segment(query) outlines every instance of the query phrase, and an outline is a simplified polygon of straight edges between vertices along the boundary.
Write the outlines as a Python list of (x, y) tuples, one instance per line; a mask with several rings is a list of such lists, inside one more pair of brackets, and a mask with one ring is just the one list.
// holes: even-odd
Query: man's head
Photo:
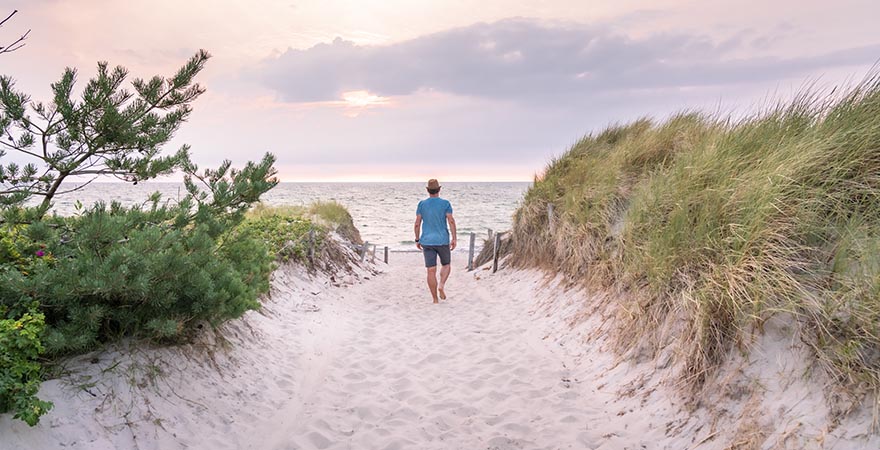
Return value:
[(439, 180), (434, 179), (433, 179), (428, 180), (427, 188), (426, 186), (427, 192), (431, 195), (435, 195), (439, 193), (441, 188), (441, 186), (438, 181)]

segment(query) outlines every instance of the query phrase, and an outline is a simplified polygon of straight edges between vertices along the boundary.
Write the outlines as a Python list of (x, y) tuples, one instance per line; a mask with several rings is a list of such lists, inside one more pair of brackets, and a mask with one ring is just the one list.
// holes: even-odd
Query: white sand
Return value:
[(720, 403), (688, 412), (673, 383), (674, 364), (655, 361), (626, 362), (607, 348), (602, 302), (579, 291), (565, 291), (533, 271), (466, 272), (456, 267), (447, 286), (448, 300), (432, 306), (418, 254), (392, 254), (392, 265), (377, 276), (363, 269), (340, 287), (322, 277), (310, 279), (290, 267), (276, 273), (275, 291), (263, 310), (222, 327), (225, 344), (207, 332), (199, 345), (168, 349), (118, 348), (70, 361), (70, 375), (44, 383), (41, 397), (55, 402), (56, 408), (33, 429), (7, 415), (0, 417), (0, 448), (281, 449), (557, 449), (724, 448), (760, 431), (765, 448), (879, 448), (876, 435), (859, 436), (865, 429), (866, 412), (830, 429), (820, 388), (787, 372), (804, 369), (795, 362), (802, 360), (778, 339), (756, 350), (760, 360), (746, 365), (732, 363), (725, 371), (751, 383)]

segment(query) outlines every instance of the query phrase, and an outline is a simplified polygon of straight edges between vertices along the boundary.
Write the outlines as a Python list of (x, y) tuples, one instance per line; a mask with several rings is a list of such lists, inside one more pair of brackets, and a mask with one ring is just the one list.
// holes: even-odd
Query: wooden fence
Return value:
[[(503, 231), (497, 232), (491, 229), (487, 229), (488, 234), (488, 238), (487, 242), (492, 242), (493, 246), (492, 265), (492, 273), (497, 272), (500, 255), (500, 248), (503, 235), (509, 233), (509, 231)], [(474, 270), (474, 261), (476, 242), (476, 234), (472, 231), (469, 235), (469, 242), (467, 270), (470, 271)], [(555, 235), (556, 219), (553, 203), (547, 203), (547, 229), (550, 235)], [(354, 246), (360, 255), (361, 261), (364, 261), (368, 253), (372, 253), (372, 261), (375, 262), (377, 245), (372, 245), (372, 251), (370, 251), (369, 241), (360, 246)], [(388, 265), (389, 255), (389, 247), (384, 245), (384, 262)]]
[[(371, 262), (375, 263), (377, 255), (378, 246), (365, 241), (363, 244), (359, 245), (352, 244), (348, 246), (356, 251), (360, 258), (360, 262), (365, 262), (369, 256)], [(476, 245), (476, 232), (469, 233), (469, 241), (467, 271), (472, 271), (474, 268), (474, 261)], [(491, 229), (488, 229), (489, 241), (495, 240), (496, 253), (497, 253), (498, 241), (505, 232), (495, 232)], [(390, 248), (387, 246), (382, 247), (383, 252), (383, 262), (388, 265)], [(394, 251), (404, 253), (413, 252), (417, 252), (418, 250), (410, 251)], [(497, 271), (497, 260), (495, 265)], [(497, 255), (494, 257), (497, 259)]]

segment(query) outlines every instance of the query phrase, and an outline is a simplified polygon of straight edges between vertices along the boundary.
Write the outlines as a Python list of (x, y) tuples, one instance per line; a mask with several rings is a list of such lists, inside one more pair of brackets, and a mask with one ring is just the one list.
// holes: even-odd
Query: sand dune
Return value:
[[(196, 345), (164, 349), (117, 348), (71, 360), (68, 375), (45, 383), (41, 394), (57, 406), (35, 429), (4, 416), (0, 420), (0, 448), (283, 449), (559, 449), (724, 448), (735, 441), (738, 430), (712, 420), (705, 408), (688, 412), (671, 384), (662, 379), (670, 372), (655, 362), (629, 363), (614, 355), (592, 332), (600, 329), (601, 315), (592, 315), (590, 320), (572, 320), (584, 314), (585, 294), (563, 290), (536, 272), (507, 270), (496, 273), (455, 271), (447, 287), (448, 300), (433, 306), (425, 290), (419, 255), (394, 254), (391, 266), (379, 265), (380, 274), (364, 268), (339, 283), (323, 277), (311, 278), (290, 267), (277, 272), (272, 296), (263, 310), (223, 326), (220, 337), (207, 332)], [(822, 433), (821, 424), (773, 441), (783, 448), (878, 448), (875, 436), (859, 436), (858, 424), (825, 431), (821, 441), (809, 433)], [(730, 424), (744, 423), (741, 416), (730, 418)]]

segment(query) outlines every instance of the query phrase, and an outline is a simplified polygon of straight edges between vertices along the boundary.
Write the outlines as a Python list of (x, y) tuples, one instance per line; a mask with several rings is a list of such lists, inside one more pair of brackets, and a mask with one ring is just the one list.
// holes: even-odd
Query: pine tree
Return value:
[[(173, 172), (177, 168), (189, 166), (189, 146), (183, 146), (175, 155), (161, 156), (162, 146), (167, 143), (191, 113), (191, 103), (203, 93), (204, 89), (193, 81), (211, 55), (201, 49), (170, 78), (155, 76), (149, 80), (135, 79), (132, 83), (134, 93), (122, 87), (129, 73), (124, 67), (110, 68), (106, 62), (99, 62), (97, 76), (87, 82), (79, 98), (74, 93), (77, 77), (76, 69), (66, 68), (59, 82), (52, 84), (53, 102), (32, 102), (29, 96), (16, 90), (14, 80), (7, 76), (0, 76), (0, 159), (11, 151), (30, 162), (23, 164), (12, 162), (0, 166), (0, 206), (17, 206), (34, 196), (43, 197), (35, 217), (40, 218), (48, 211), (55, 196), (81, 188), (101, 176), (110, 176), (133, 183)], [(89, 177), (89, 182), (65, 190), (63, 184), (68, 177)]]
[[(190, 159), (187, 145), (168, 157), (161, 150), (191, 113), (191, 104), (205, 90), (193, 81), (210, 56), (201, 50), (171, 77), (133, 80), (134, 93), (122, 88), (128, 74), (124, 68), (98, 63), (98, 75), (87, 82), (79, 96), (74, 95), (76, 70), (68, 68), (59, 82), (52, 84), (53, 101), (45, 105), (16, 90), (13, 79), (0, 75), (0, 313), (0, 413), (9, 409), (32, 426), (50, 406), (36, 398), (40, 375), (38, 358), (44, 349), (49, 356), (86, 351), (99, 344), (129, 335), (167, 341), (184, 338), (194, 322), (217, 324), (259, 307), (258, 296), (268, 290), (273, 258), (264, 243), (238, 228), (248, 208), (277, 183), (272, 153), (235, 170), (227, 159), (216, 169), (200, 170)], [(55, 196), (84, 187), (65, 187), (69, 178), (111, 176), (134, 183), (177, 171), (183, 171), (186, 194), (175, 202), (163, 202), (157, 192), (145, 204), (128, 207), (115, 203), (83, 207), (75, 218), (46, 215)], [(8, 151), (30, 160), (26, 164), (2, 161)], [(43, 198), (39, 207), (25, 208), (22, 204), (34, 197)]]

